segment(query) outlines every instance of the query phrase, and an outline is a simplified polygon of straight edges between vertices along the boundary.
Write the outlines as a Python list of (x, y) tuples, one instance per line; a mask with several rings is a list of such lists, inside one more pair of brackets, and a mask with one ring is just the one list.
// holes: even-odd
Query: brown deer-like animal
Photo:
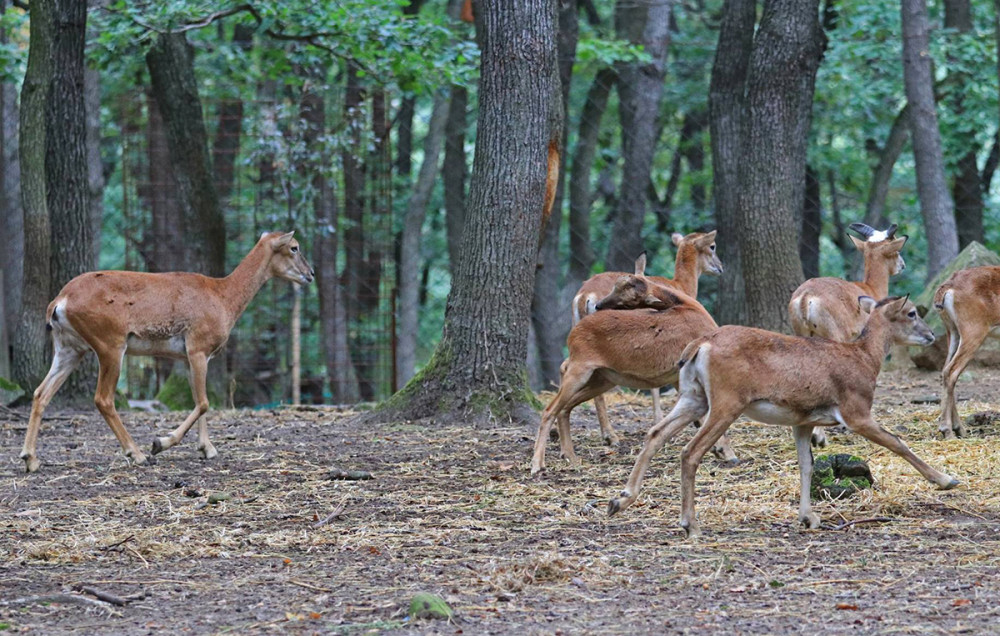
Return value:
[(935, 338), (908, 298), (888, 298), (878, 302), (868, 297), (860, 298), (870, 316), (866, 327), (858, 339), (848, 343), (784, 335), (753, 328), (727, 326), (688, 345), (680, 361), (680, 399), (669, 415), (649, 432), (624, 490), (608, 504), (609, 516), (625, 509), (636, 500), (652, 456), (688, 424), (708, 414), (701, 428), (681, 452), (682, 526), (691, 538), (700, 534), (694, 508), (694, 476), (705, 452), (741, 414), (759, 422), (789, 426), (793, 429), (800, 469), (799, 522), (810, 528), (818, 528), (821, 519), (811, 510), (810, 487), (813, 459), (809, 440), (813, 427), (840, 424), (903, 457), (929, 481), (946, 490), (955, 487), (959, 481), (921, 461), (898, 437), (884, 430), (870, 416), (877, 375), (891, 343), (927, 345)]
[[(651, 282), (682, 292), (693, 299), (697, 298), (698, 280), (702, 274), (722, 275), (724, 268), (716, 253), (716, 231), (706, 233), (692, 233), (685, 236), (678, 233), (673, 233), (671, 239), (677, 249), (673, 279), (657, 276), (645, 276), (646, 258), (645, 252), (638, 257), (635, 263), (634, 275), (643, 276)], [(626, 272), (606, 272), (596, 275), (584, 282), (573, 299), (573, 326), (585, 316), (594, 312), (596, 303), (611, 293), (617, 280)], [(609, 422), (605, 398), (599, 394), (594, 400), (603, 438), (608, 445), (618, 444), (619, 439)], [(654, 409), (654, 417), (657, 421), (662, 418), (659, 389), (654, 387), (651, 391)]]
[[(212, 278), (193, 273), (148, 273), (121, 271), (103, 271), (81, 274), (67, 283), (46, 310), (47, 328), (53, 332), (54, 357), (49, 372), (35, 392), (22, 454), (28, 472), (35, 472), (41, 464), (36, 455), (36, 443), (44, 409), (87, 352), (95, 351), (101, 365), (94, 402), (126, 453), (139, 466), (153, 461), (141, 452), (115, 410), (114, 395), (124, 355), (145, 355), (186, 360), (190, 368), (190, 384), (196, 407), (174, 432), (153, 442), (153, 455), (175, 445), (209, 408), (205, 381), (208, 360), (223, 348), (236, 321), (266, 281), (275, 277), (302, 284), (311, 283), (314, 274), (292, 233), (265, 233), (234, 271), (226, 278)], [(198, 448), (207, 460), (218, 454), (209, 439), (205, 419), (200, 420)]]
[(944, 391), (939, 429), (944, 438), (964, 437), (966, 432), (956, 406), (955, 389), (960, 376), (986, 338), (991, 335), (995, 337), (1000, 326), (1000, 267), (984, 266), (958, 271), (951, 276), (936, 290), (933, 303), (940, 315), (948, 334), (948, 352), (942, 375)]
[[(866, 237), (864, 241), (850, 235), (851, 240), (864, 258), (864, 276), (862, 281), (854, 282), (832, 277), (809, 278), (794, 291), (788, 306), (789, 317), (793, 332), (800, 336), (813, 336), (841, 342), (848, 342), (856, 338), (862, 331), (868, 319), (867, 314), (857, 301), (858, 297), (863, 295), (879, 300), (888, 296), (889, 278), (905, 270), (905, 262), (900, 253), (908, 236), (894, 237), (898, 225), (894, 224), (884, 231), (878, 231), (862, 223), (852, 223), (849, 228)], [(826, 434), (821, 430), (815, 430), (813, 436), (813, 443), (818, 446), (826, 446)]]
[[(545, 468), (546, 443), (553, 424), (558, 423), (561, 453), (574, 467), (579, 465), (570, 435), (569, 414), (578, 404), (600, 395), (617, 385), (641, 389), (676, 383), (678, 376), (676, 361), (688, 343), (717, 329), (716, 323), (700, 303), (683, 294), (652, 283), (640, 276), (623, 275), (609, 295), (596, 304), (598, 311), (585, 317), (571, 330), (568, 340), (569, 356), (562, 365), (560, 389), (543, 413), (535, 444), (531, 467), (532, 475)], [(718, 452), (731, 462), (738, 460), (723, 439)]]

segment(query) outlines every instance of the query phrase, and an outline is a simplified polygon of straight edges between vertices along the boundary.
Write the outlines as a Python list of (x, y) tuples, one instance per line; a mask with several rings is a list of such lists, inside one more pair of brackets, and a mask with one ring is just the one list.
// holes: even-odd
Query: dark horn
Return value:
[(849, 228), (865, 238), (870, 238), (875, 231), (874, 229), (866, 224), (857, 222), (849, 225)]
[(898, 228), (898, 224), (891, 224), (886, 231), (887, 237), (889, 239), (895, 239), (895, 233)]

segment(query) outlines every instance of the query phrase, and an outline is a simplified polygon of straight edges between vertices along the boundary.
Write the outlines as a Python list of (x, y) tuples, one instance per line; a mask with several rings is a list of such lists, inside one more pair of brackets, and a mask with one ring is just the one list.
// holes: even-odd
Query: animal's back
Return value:
[(858, 297), (864, 295), (870, 295), (869, 291), (856, 283), (833, 277), (823, 277), (807, 280), (796, 289), (789, 304), (789, 317), (794, 332), (800, 336), (814, 336), (842, 342), (848, 341), (859, 335), (867, 318), (859, 306)]

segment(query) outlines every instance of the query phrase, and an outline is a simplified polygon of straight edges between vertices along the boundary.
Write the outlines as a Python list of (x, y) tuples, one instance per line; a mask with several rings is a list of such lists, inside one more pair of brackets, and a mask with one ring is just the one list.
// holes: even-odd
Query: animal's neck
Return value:
[(884, 266), (883, 259), (874, 255), (869, 252), (865, 254), (864, 263), (864, 272), (863, 283), (873, 290), (875, 300), (880, 300), (886, 297), (888, 293), (889, 274), (888, 269)]
[(673, 280), (680, 288), (683, 292), (693, 298), (697, 298), (699, 272), (697, 270), (697, 253), (689, 246), (685, 245), (678, 249), (675, 263), (675, 267)]
[(891, 343), (888, 320), (880, 310), (876, 309), (872, 313), (863, 331), (853, 344), (863, 352), (874, 378), (877, 375), (885, 358), (888, 354)]
[(231, 273), (220, 281), (220, 286), (227, 306), (231, 312), (233, 324), (237, 320), (261, 288), (271, 277), (269, 266), (269, 248), (258, 243)]

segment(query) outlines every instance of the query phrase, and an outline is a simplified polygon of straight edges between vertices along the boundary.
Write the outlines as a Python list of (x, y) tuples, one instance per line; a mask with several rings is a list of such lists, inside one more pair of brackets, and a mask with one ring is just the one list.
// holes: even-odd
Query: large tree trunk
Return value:
[(916, 170), (917, 187), (928, 247), (928, 262), (927, 281), (933, 279), (958, 253), (958, 242), (953, 203), (947, 188), (941, 144), (935, 108), (934, 88), (929, 49), (929, 24), (925, 0), (901, 0), (903, 43), (904, 81), (907, 99), (911, 108), (910, 121)]
[[(86, 109), (84, 95), (84, 48), (86, 25), (86, 0), (56, 0), (53, 6), (51, 80), (46, 108), (45, 163), (47, 205), (49, 210), (51, 239), (49, 297), (53, 299), (67, 282), (95, 266), (95, 234), (100, 231), (94, 224), (89, 187)], [(68, 379), (58, 397), (63, 401), (77, 404), (90, 403), (96, 383), (96, 364), (91, 359), (80, 366)]]
[(660, 0), (618, 0), (615, 11), (616, 32), (619, 38), (642, 47), (652, 60), (648, 63), (631, 62), (618, 64), (618, 80), (619, 108), (622, 130), (622, 174), (619, 187), (620, 193), (614, 216), (613, 228), (606, 261), (606, 270), (630, 271), (636, 258), (644, 249), (641, 233), (647, 207), (647, 195), (658, 130), (657, 122), (665, 75), (665, 63), (669, 40), (669, 28), (672, 2)]
[(413, 376), (416, 366), (416, 354), (420, 304), (419, 299), (421, 264), (421, 237), (428, 204), (435, 184), (448, 114), (449, 101), (446, 94), (440, 93), (435, 97), (428, 130), (423, 147), (424, 154), (417, 180), (412, 189), (404, 218), (401, 241), (398, 287), (396, 377), (397, 386), (404, 386)]
[[(6, 248), (0, 259), (0, 268), (3, 272), (3, 299), (4, 311), (0, 318), (3, 323), (0, 328), (6, 331), (8, 346), (16, 329), (21, 309), (21, 300), (24, 263), (24, 217), (21, 206), (20, 177), (20, 166), (18, 146), (18, 127), (19, 115), (15, 83), (2, 82), (0, 86), (0, 231)], [(0, 349), (0, 373), (9, 378), (11, 372), (7, 366), (10, 354), (6, 346)], [(0, 45), (6, 44), (6, 30), (0, 29)], [(0, 0), (0, 12), (5, 11), (9, 2), (5, 0)]]
[[(571, 325), (570, 315), (562, 301), (562, 291), (560, 287), (561, 267), (558, 250), (562, 218), (562, 205), (565, 181), (565, 154), (563, 150), (567, 144), (566, 130), (564, 126), (559, 151), (560, 160), (559, 177), (552, 213), (544, 229), (539, 254), (531, 312), (538, 356), (539, 381), (534, 384), (534, 388), (545, 388), (558, 386), (560, 379), (560, 367), (563, 360), (563, 346)], [(558, 62), (563, 112), (567, 112), (572, 73), (579, 33), (577, 1), (565, 0), (559, 6)]]
[(427, 366), (373, 417), (383, 418), (440, 416), (435, 420), (497, 422), (534, 420), (525, 367), (530, 299), (541, 225), (555, 189), (555, 170), (562, 131), (562, 113), (557, 70), (556, 3), (552, 0), (528, 0), (517, 3), (483, 3), (476, 6), (477, 33), (481, 50), (480, 117), (467, 218), (458, 265), (454, 273), (441, 342)]
[(191, 264), (200, 273), (217, 277), (226, 275), (225, 256), (225, 223), (214, 182), (206, 131), (193, 68), (193, 50), (183, 34), (158, 35), (146, 57), (152, 83), (152, 91), (166, 125), (167, 141), (171, 163), (178, 190), (178, 200), (185, 221), (186, 241), (192, 250), (195, 262)]
[(737, 220), (749, 321), (751, 325), (776, 331), (787, 331), (786, 305), (791, 293), (804, 280), (798, 250), (799, 223), (804, 197), (806, 152), (816, 72), (822, 55), (824, 36), (818, 21), (818, 1), (767, 0), (754, 41), (747, 78), (746, 111), (742, 134), (743, 145)]
[(597, 150), (602, 117), (606, 109), (610, 92), (618, 75), (613, 68), (605, 68), (598, 71), (590, 88), (580, 116), (579, 131), (569, 179), (569, 230), (570, 260), (566, 286), (573, 294), (590, 275), (596, 258), (590, 235), (590, 217), (594, 197), (591, 185), (591, 174)]
[(717, 251), (727, 271), (720, 281), (717, 313), (719, 324), (747, 324), (747, 312), (740, 249), (740, 238), (736, 229), (739, 209), (739, 172), (742, 159), (742, 140), (743, 98), (752, 47), (756, 10), (756, 0), (726, 0), (723, 13), (710, 83), (709, 107), (713, 170), (713, 194), (715, 202), (716, 225), (720, 230), (717, 239)]
[[(447, 240), (450, 268), (453, 273), (457, 263), (466, 211), (466, 184), (468, 168), (465, 147), (467, 124), (468, 89), (455, 84), (451, 88), (451, 98), (445, 136), (445, 151), (442, 167)], [(464, 0), (448, 0), (448, 15), (456, 24), (460, 21)]]

